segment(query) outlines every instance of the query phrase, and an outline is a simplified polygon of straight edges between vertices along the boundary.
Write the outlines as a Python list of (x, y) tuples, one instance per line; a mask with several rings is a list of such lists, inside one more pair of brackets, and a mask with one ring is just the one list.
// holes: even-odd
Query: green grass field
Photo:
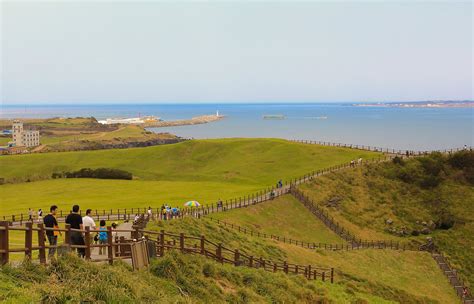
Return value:
[(215, 219), (220, 219), (226, 222), (239, 225), (259, 232), (292, 239), (295, 240), (307, 242), (338, 244), (344, 243), (342, 239), (326, 227), (321, 221), (317, 220), (313, 214), (309, 213), (305, 207), (292, 196), (286, 195), (274, 200), (248, 207), (209, 215)]
[[(355, 150), (294, 143), (283, 140), (269, 139), (230, 139), (226, 140), (201, 140), (145, 148), (19, 155), (0, 158), (1, 177), (18, 183), (0, 185), (0, 215), (25, 212), (30, 208), (47, 208), (52, 204), (56, 204), (67, 211), (73, 203), (80, 203), (82, 208), (103, 209), (131, 207), (160, 206), (164, 203), (181, 204), (190, 199), (197, 200), (203, 203), (213, 203), (220, 198), (224, 200), (250, 194), (260, 189), (273, 186), (279, 179), (286, 180), (297, 177), (312, 171), (347, 162), (358, 157), (368, 158), (380, 156), (380, 154)], [(131, 181), (115, 180), (61, 179), (50, 180), (51, 173), (66, 170), (76, 170), (87, 167), (94, 168), (100, 167), (117, 168), (132, 172), (136, 178)], [(32, 182), (21, 182), (31, 178)]]

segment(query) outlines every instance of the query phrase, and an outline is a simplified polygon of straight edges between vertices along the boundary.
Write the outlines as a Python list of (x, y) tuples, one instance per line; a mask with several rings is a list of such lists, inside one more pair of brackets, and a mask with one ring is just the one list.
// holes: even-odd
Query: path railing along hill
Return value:
[(210, 217), (207, 217), (212, 221), (216, 221), (220, 225), (224, 227), (236, 230), (240, 233), (246, 234), (255, 237), (274, 240), (280, 242), (290, 244), (304, 248), (311, 249), (321, 249), (334, 251), (337, 250), (344, 250), (375, 249), (382, 249), (405, 250), (405, 245), (401, 244), (398, 242), (383, 240), (378, 241), (370, 240), (359, 240), (359, 242), (339, 243), (333, 243), (311, 242), (299, 240), (292, 238), (264, 233), (266, 232), (255, 231), (245, 227)]
[(455, 153), (455, 152), (467, 149), (472, 150), (473, 146), (467, 146), (462, 148), (458, 148), (438, 150), (423, 150), (425, 151), (417, 150), (407, 150), (397, 149), (378, 147), (367, 145), (349, 144), (329, 142), (324, 141), (304, 140), (289, 140), (289, 141), (306, 144), (314, 144), (318, 145), (335, 147), (348, 148), (368, 151), (379, 152), (390, 154), (408, 156), (419, 156), (426, 155), (432, 152), (438, 152), (446, 154), (449, 153)]
[[(140, 224), (129, 230), (119, 229), (114, 230), (109, 226), (106, 231), (107, 237), (107, 244), (93, 244), (92, 235), (100, 230), (91, 230), (89, 226), (84, 229), (72, 229), (69, 224), (64, 228), (45, 228), (43, 224), (38, 224), (35, 228), (30, 221), (24, 226), (10, 226), (8, 222), (0, 222), (0, 266), (9, 263), (11, 253), (24, 253), (26, 259), (33, 259), (33, 252), (37, 251), (40, 264), (47, 264), (46, 252), (51, 248), (55, 248), (62, 252), (82, 248), (85, 252), (85, 259), (96, 262), (107, 262), (111, 264), (118, 259), (131, 259), (130, 251), (123, 247), (129, 247), (140, 238), (152, 242), (154, 249), (150, 252), (155, 252), (154, 257), (164, 257), (165, 251), (177, 250), (185, 254), (198, 254), (221, 263), (260, 269), (273, 272), (281, 272), (302, 275), (309, 280), (320, 280), (334, 282), (334, 269), (310, 265), (301, 265), (290, 263), (286, 261), (274, 261), (254, 256), (242, 250), (229, 248), (220, 243), (213, 242), (202, 235), (198, 237), (189, 235), (183, 233), (177, 234), (170, 233), (163, 230), (159, 232), (140, 229), (147, 224), (142, 220)], [(52, 246), (46, 243), (46, 231), (65, 232), (65, 240), (64, 244)], [(11, 231), (24, 231), (25, 247), (10, 248), (9, 237)], [(73, 233), (83, 233), (85, 245), (73, 245), (71, 237)], [(93, 256), (91, 253), (94, 248), (107, 248), (107, 254), (104, 258)], [(134, 239), (122, 240), (114, 240), (113, 233), (129, 233)], [(37, 245), (33, 241), (33, 234), (37, 234)]]

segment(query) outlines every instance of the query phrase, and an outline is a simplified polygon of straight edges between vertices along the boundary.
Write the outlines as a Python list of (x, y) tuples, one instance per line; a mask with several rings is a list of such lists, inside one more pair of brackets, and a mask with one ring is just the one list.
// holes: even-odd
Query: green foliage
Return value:
[(53, 179), (62, 177), (69, 178), (88, 178), (109, 179), (114, 179), (131, 180), (133, 177), (131, 173), (123, 170), (110, 168), (99, 168), (95, 169), (87, 168), (83, 168), (77, 171), (68, 172), (68, 171), (60, 173), (53, 173), (52, 176)]

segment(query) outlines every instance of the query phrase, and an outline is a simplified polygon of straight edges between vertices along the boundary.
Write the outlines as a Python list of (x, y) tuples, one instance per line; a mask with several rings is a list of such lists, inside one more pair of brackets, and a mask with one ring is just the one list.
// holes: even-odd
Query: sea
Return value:
[[(226, 118), (207, 124), (148, 129), (154, 132), (169, 132), (181, 137), (201, 139), (246, 137), (257, 138), (275, 138), (309, 140), (365, 145), (392, 149), (413, 150), (442, 150), (474, 145), (474, 108), (405, 108), (370, 106), (355, 106), (351, 103), (311, 104), (300, 104), (296, 103), (278, 104), (259, 103), (249, 104), (219, 104), (137, 104), (51, 105), (1, 105), (0, 118), (36, 118), (92, 116), (98, 119), (117, 117), (133, 117), (153, 115), (165, 120), (188, 119), (195, 116), (219, 113)], [(264, 119), (265, 115), (282, 115), (284, 119)]]

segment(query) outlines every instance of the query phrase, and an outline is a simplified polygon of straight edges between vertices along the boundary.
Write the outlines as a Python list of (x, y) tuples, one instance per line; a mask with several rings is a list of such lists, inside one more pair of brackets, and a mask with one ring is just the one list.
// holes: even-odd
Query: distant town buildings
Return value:
[(40, 136), (39, 131), (31, 130), (24, 130), (22, 122), (18, 120), (14, 120), (13, 122), (12, 131), (12, 136), (13, 142), (15, 147), (32, 147), (39, 146), (40, 144)]
[(103, 124), (109, 125), (110, 124), (142, 124), (156, 122), (160, 120), (160, 118), (152, 116), (144, 116), (146, 117), (130, 118), (108, 118), (105, 120), (99, 120), (98, 123)]

